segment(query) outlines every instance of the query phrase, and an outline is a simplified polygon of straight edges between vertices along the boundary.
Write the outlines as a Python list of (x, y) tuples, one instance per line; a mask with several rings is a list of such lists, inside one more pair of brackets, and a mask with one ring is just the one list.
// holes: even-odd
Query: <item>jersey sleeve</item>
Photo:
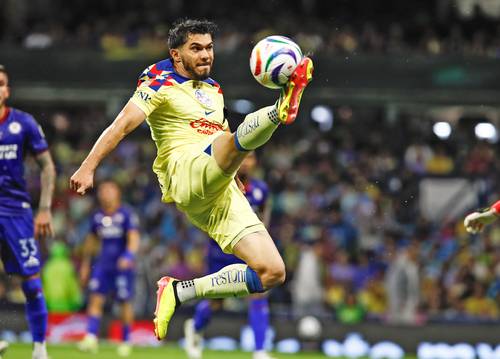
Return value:
[(165, 100), (159, 90), (164, 86), (169, 84), (168, 76), (162, 74), (155, 70), (157, 65), (153, 65), (144, 70), (143, 72), (139, 77), (136, 90), (130, 100), (136, 105), (148, 116), (157, 108), (162, 105)]
[(48, 149), (48, 145), (45, 136), (41, 127), (36, 121), (33, 117), (27, 115), (25, 123), (26, 129), (25, 127), (26, 133), (26, 143), (27, 147), (32, 153), (37, 154), (45, 151)]

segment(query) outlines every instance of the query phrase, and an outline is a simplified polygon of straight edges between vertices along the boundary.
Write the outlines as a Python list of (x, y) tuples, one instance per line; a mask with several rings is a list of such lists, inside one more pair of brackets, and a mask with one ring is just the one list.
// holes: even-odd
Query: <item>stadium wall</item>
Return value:
[[(484, 324), (429, 324), (418, 326), (389, 325), (378, 323), (365, 323), (357, 325), (341, 325), (330, 320), (322, 322), (322, 340), (332, 339), (342, 343), (351, 333), (359, 333), (364, 340), (370, 345), (387, 341), (393, 342), (399, 345), (408, 353), (416, 353), (420, 344), (425, 342), (436, 343), (445, 343), (451, 345), (459, 343), (466, 343), (474, 346), (481, 343), (495, 345), (499, 343), (500, 331), (498, 323)], [(221, 315), (215, 316), (205, 332), (206, 338), (225, 336), (239, 340), (242, 328), (247, 324), (245, 315), (230, 313), (221, 313)], [(21, 309), (15, 310), (0, 311), (0, 337), (4, 331), (11, 331), (18, 334), (28, 329)], [(272, 325), (276, 332), (275, 342), (288, 338), (298, 338), (297, 327), (297, 321), (284, 318), (273, 318)], [(183, 337), (183, 322), (190, 317), (187, 313), (180, 313), (174, 317), (169, 329), (169, 341), (177, 341)], [(113, 318), (107, 314), (103, 319), (100, 336), (108, 338)], [(76, 320), (80, 322), (79, 330), (85, 327), (83, 315), (76, 315)]]

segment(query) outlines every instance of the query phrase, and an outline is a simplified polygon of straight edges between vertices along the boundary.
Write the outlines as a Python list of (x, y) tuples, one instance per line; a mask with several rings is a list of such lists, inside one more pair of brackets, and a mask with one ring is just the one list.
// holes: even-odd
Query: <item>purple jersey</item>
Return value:
[(122, 206), (112, 214), (107, 214), (100, 210), (94, 213), (91, 218), (91, 232), (101, 241), (101, 249), (100, 253), (95, 260), (94, 266), (106, 270), (116, 269), (117, 261), (120, 256), (127, 250), (127, 236), (129, 231), (138, 228), (138, 221), (137, 216), (127, 206)]
[[(269, 190), (266, 183), (257, 179), (251, 179), (245, 186), (245, 195), (250, 205), (256, 213), (260, 214), (263, 210), (269, 194)], [(244, 263), (240, 259), (233, 255), (224, 253), (216, 242), (212, 240), (209, 241), (208, 256), (208, 267), (209, 273), (214, 273), (228, 265), (236, 263)]]
[(0, 215), (25, 215), (31, 208), (31, 199), (26, 189), (26, 185), (24, 177), (24, 167), (23, 162), (27, 150), (35, 155), (49, 149), (41, 128), (32, 116), (19, 110), (12, 108), (7, 108), (6, 116), (0, 119)]

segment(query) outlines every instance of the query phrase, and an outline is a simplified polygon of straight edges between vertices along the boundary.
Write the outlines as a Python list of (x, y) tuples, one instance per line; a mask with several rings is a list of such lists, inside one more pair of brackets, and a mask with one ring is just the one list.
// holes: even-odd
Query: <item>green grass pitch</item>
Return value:
[[(109, 344), (100, 344), (99, 353), (95, 355), (79, 352), (73, 345), (48, 345), (50, 359), (105, 359), (120, 358), (116, 353), (116, 346)], [(179, 347), (175, 345), (169, 345), (156, 348), (149, 348), (136, 347), (129, 359), (183, 359), (187, 358), (183, 350)], [(18, 359), (31, 358), (31, 345), (27, 344), (12, 344), (2, 359)], [(202, 359), (252, 359), (251, 353), (245, 352), (231, 352), (205, 351)], [(276, 353), (272, 355), (278, 359), (324, 359), (328, 358), (320, 353), (281, 354)]]

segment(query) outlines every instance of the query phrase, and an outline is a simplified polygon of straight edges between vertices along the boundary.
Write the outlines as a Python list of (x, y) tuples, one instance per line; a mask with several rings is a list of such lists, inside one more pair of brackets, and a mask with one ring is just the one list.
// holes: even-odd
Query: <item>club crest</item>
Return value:
[(200, 89), (197, 89), (195, 92), (195, 96), (199, 102), (208, 107), (211, 107), (212, 105), (212, 101), (209, 96)]
[(16, 122), (12, 122), (8, 127), (8, 129), (10, 133), (16, 135), (14, 134), (19, 134), (21, 131), (21, 127), (20, 123)]

